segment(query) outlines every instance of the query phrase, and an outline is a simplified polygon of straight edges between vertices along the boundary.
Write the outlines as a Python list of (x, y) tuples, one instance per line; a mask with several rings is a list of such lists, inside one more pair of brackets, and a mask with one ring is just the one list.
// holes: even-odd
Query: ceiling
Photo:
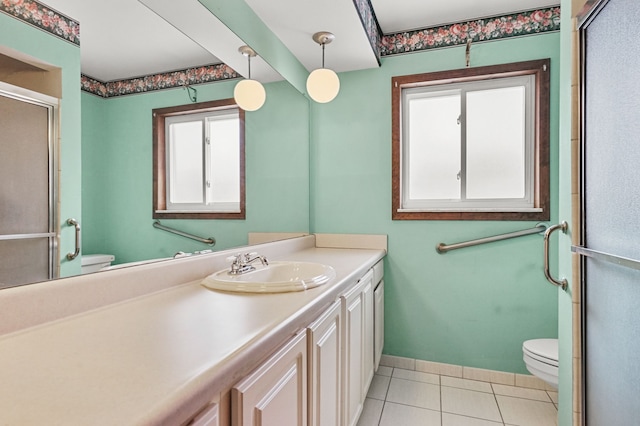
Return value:
[[(107, 8), (102, 0), (42, 0), (46, 5), (80, 22), (81, 50), (81, 66), (83, 74), (105, 82), (223, 62), (247, 77), (247, 60), (236, 51), (244, 43), (239, 35), (232, 32), (197, 0), (110, 0)], [(310, 37), (317, 31), (332, 31), (336, 36), (335, 41), (326, 47), (326, 66), (339, 72), (377, 67), (378, 64), (362, 26), (352, 0), (325, 0), (321, 2), (306, 0), (244, 0), (247, 4), (308, 71), (320, 67), (321, 49)], [(560, 0), (371, 0), (375, 12), (383, 33), (390, 33), (557, 5)], [(252, 77), (264, 82), (283, 79), (264, 61), (259, 57), (252, 60)]]

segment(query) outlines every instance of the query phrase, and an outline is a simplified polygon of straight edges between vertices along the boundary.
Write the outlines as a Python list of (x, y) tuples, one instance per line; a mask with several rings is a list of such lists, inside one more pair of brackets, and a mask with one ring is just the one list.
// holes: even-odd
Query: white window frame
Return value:
[[(526, 220), (547, 221), (550, 216), (550, 175), (549, 171), (550, 113), (550, 59), (532, 61), (392, 77), (391, 81), (392, 133), (392, 219), (397, 220)], [(526, 142), (524, 154), (527, 158), (524, 177), (526, 188), (524, 197), (515, 199), (467, 199), (462, 191), (460, 199), (451, 200), (419, 199), (410, 199), (407, 184), (410, 171), (406, 165), (410, 164), (406, 147), (410, 142), (403, 139), (408, 114), (403, 114), (407, 107), (406, 103), (413, 97), (428, 96), (453, 90), (468, 92), (476, 89), (499, 88), (503, 83), (523, 83), (527, 89), (525, 109), (530, 118), (525, 123)], [(462, 149), (461, 178), (467, 179), (462, 175), (466, 165), (466, 151)], [(467, 123), (463, 107), (460, 122)], [(466, 96), (461, 97), (463, 103)]]
[[(212, 139), (216, 136), (210, 134), (210, 129), (208, 124), (212, 121), (233, 117), (239, 121), (240, 119), (238, 108), (226, 108), (203, 113), (199, 113), (179, 115), (167, 117), (165, 121), (165, 146), (170, 148), (172, 144), (170, 128), (172, 124), (192, 122), (201, 122), (203, 131), (201, 142), (203, 153), (203, 163), (201, 166), (203, 170), (203, 180), (202, 184), (203, 192), (203, 203), (172, 203), (171, 198), (172, 185), (171, 183), (173, 162), (171, 155), (171, 149), (166, 149), (166, 181), (167, 195), (166, 210), (181, 213), (203, 212), (222, 213), (240, 213), (240, 201), (224, 203), (222, 202), (215, 202), (210, 199), (208, 188), (210, 188), (212, 171), (211, 158), (211, 147)], [(240, 142), (238, 140), (238, 150)]]
[[(246, 219), (245, 158), (245, 111), (238, 107), (233, 99), (218, 100), (156, 109), (152, 110), (153, 120), (153, 219), (237, 219), (242, 220)], [(169, 126), (174, 123), (203, 120), (203, 156), (202, 165), (204, 177), (210, 176), (212, 172), (209, 162), (211, 145), (206, 144), (206, 137), (210, 137), (207, 123), (213, 120), (232, 115), (237, 115), (239, 128), (239, 139), (238, 143), (239, 157), (239, 183), (240, 199), (239, 204), (234, 202), (230, 205), (225, 202), (207, 202), (206, 195), (207, 190), (205, 181), (203, 187), (203, 203), (171, 203), (169, 193), (171, 185), (169, 181), (171, 162), (169, 150)]]
[[(399, 211), (458, 211), (462, 209), (468, 210), (496, 212), (529, 211), (538, 212), (542, 209), (534, 207), (534, 175), (533, 170), (535, 134), (535, 97), (532, 93), (535, 89), (535, 75), (530, 75), (476, 81), (413, 87), (402, 90), (401, 166), (402, 176), (401, 188), (402, 192), (402, 203)], [(524, 173), (525, 195), (521, 198), (481, 199), (470, 199), (466, 197), (466, 185), (467, 181), (466, 170), (467, 148), (466, 114), (466, 95), (470, 92), (523, 86), (525, 90), (524, 155), (525, 168)], [(444, 96), (452, 93), (460, 96), (460, 145), (461, 143), (460, 199), (422, 199), (410, 198), (410, 191), (409, 184), (411, 173), (409, 165), (410, 147), (409, 128), (411, 124), (409, 118), (409, 104), (410, 100)]]

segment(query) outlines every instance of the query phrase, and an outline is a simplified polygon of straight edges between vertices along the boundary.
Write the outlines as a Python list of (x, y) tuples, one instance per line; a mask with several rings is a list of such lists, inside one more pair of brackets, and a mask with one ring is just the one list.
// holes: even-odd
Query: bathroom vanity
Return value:
[[(123, 269), (0, 291), (0, 309), (7, 320), (0, 326), (0, 364), (3, 370), (0, 385), (0, 424), (183, 425), (353, 425), (357, 422), (379, 355), (381, 337), (373, 332), (381, 326), (383, 258), (386, 253), (386, 236), (317, 235)], [(314, 262), (334, 267), (335, 279), (309, 290), (267, 294), (219, 292), (201, 286), (203, 278), (229, 266), (226, 257), (239, 252), (255, 251), (271, 260)]]

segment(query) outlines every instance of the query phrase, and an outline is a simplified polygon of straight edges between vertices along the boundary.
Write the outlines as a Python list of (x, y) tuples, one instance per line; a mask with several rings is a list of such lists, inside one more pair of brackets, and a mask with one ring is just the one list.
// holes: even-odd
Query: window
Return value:
[(154, 170), (154, 218), (245, 219), (244, 153), (244, 112), (230, 99), (153, 110)]
[(549, 59), (528, 62), (397, 77), (392, 78), (392, 141), (393, 145), (392, 186), (393, 219), (476, 220), (549, 220)]

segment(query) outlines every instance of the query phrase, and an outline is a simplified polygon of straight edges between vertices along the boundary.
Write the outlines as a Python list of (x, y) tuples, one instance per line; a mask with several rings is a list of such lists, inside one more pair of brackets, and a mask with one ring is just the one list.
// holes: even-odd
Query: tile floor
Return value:
[(380, 366), (370, 387), (358, 426), (553, 426), (557, 425), (557, 392), (532, 389), (458, 378), (395, 368)]

